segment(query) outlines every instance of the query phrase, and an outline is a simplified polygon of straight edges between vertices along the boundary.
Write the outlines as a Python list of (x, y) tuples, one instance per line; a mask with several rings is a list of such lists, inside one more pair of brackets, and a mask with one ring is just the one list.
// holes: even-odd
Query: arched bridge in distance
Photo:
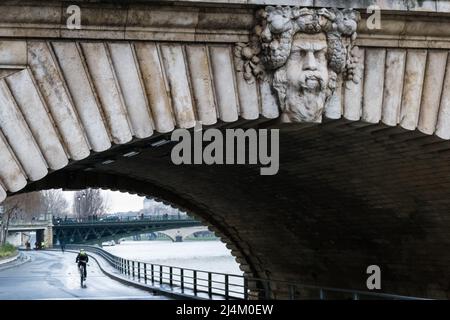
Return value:
[(139, 220), (105, 221), (87, 221), (83, 222), (63, 221), (56, 221), (53, 226), (53, 243), (56, 244), (58, 240), (67, 243), (100, 243), (111, 240), (117, 241), (122, 238), (140, 234), (181, 228), (201, 226), (201, 222), (189, 217), (153, 217)]

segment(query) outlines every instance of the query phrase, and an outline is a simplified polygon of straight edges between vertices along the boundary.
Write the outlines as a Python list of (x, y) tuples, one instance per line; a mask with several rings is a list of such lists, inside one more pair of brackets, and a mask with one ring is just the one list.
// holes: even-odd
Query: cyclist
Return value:
[(86, 280), (87, 274), (86, 266), (89, 260), (88, 256), (84, 249), (80, 249), (80, 251), (76, 258), (76, 263), (78, 263), (78, 269), (81, 265), (83, 268), (84, 277)]

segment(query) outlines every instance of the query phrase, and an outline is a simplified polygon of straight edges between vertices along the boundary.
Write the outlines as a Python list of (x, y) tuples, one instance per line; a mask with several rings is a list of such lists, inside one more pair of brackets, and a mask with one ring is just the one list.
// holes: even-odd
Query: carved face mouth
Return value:
[(313, 92), (318, 92), (322, 90), (324, 83), (324, 82), (321, 76), (316, 74), (307, 74), (304, 79), (305, 80), (301, 81), (300, 86), (302, 89), (302, 91)]
[(306, 79), (306, 86), (307, 88), (312, 90), (317, 88), (320, 84), (319, 80), (315, 77), (310, 77)]

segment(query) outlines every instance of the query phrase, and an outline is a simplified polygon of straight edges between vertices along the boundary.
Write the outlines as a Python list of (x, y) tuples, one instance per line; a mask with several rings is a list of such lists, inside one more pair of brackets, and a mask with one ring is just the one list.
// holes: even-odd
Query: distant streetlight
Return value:
[(81, 201), (85, 199), (86, 198), (86, 194), (83, 192), (81, 196), (79, 196), (76, 198), (77, 202), (77, 207), (78, 207), (77, 211), (77, 215), (80, 220), (81, 216)]

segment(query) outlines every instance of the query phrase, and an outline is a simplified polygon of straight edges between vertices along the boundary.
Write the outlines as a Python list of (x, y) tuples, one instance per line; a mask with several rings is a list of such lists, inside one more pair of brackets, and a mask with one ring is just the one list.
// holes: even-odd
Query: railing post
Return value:
[(265, 299), (268, 300), (270, 300), (271, 296), (270, 289), (270, 285), (269, 281), (266, 280), (265, 282), (263, 279), (264, 291)]
[(243, 285), (244, 293), (244, 299), (247, 300), (248, 300), (248, 279), (246, 278), (244, 278), (244, 287)]
[(138, 269), (137, 268), (138, 274), (138, 280), (140, 280), (140, 262), (137, 263), (137, 267)]
[(212, 273), (210, 272), (208, 272), (208, 294), (210, 298), (212, 295)]
[(127, 260), (127, 265), (128, 275), (130, 275), (130, 262), (131, 261)]
[(289, 285), (289, 300), (294, 300), (295, 298), (295, 285)]
[(148, 264), (144, 263), (144, 281), (146, 285), (147, 282), (147, 265)]
[(197, 272), (195, 269), (193, 272), (193, 286), (194, 294), (197, 295)]
[(325, 293), (323, 289), (321, 287), (319, 294), (320, 292), (320, 298), (318, 299), (322, 300), (325, 300), (326, 296), (325, 298)]
[(155, 265), (151, 264), (151, 280), (153, 286), (154, 284), (154, 266)]
[(160, 285), (161, 286), (163, 282), (163, 267), (164, 266), (160, 265), (159, 275)]
[(225, 299), (228, 300), (229, 298), (229, 276), (227, 273), (225, 276)]
[(182, 292), (184, 293), (184, 269), (181, 268), (180, 271), (180, 284)]
[(135, 263), (136, 262), (132, 261), (132, 273), (133, 279), (135, 276)]
[(171, 288), (173, 284), (173, 267), (169, 267), (169, 275), (170, 279), (169, 281)]

